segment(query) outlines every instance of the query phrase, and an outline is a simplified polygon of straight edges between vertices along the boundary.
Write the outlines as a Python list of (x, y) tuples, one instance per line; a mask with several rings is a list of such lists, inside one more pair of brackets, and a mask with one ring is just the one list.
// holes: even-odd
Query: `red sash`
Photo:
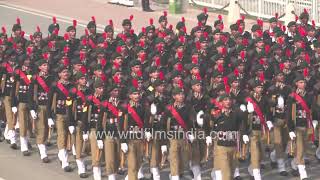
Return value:
[(139, 115), (137, 113), (134, 108), (132, 108), (128, 103), (127, 108), (128, 112), (137, 124), (139, 127), (139, 128), (143, 128), (143, 122)]
[(81, 90), (77, 90), (77, 97), (78, 95), (81, 99), (83, 104), (84, 102), (85, 104), (85, 96)]
[[(266, 123), (265, 118), (260, 108), (257, 104), (252, 98), (248, 97), (247, 96), (246, 101), (252, 103), (255, 111), (259, 118), (264, 128), (266, 127)], [(267, 127), (266, 129), (268, 129)]]
[[(289, 95), (292, 97), (297, 101), (306, 112), (308, 124), (308, 128), (311, 128), (312, 126), (312, 122), (311, 111), (308, 106), (304, 99), (299, 95), (295, 92), (293, 92)], [(312, 128), (312, 141), (316, 140), (313, 138), (315, 138), (314, 135), (314, 128)]]
[(17, 74), (21, 77), (19, 78), (23, 79), (26, 85), (30, 85), (31, 82), (28, 78), (24, 72), (18, 69), (17, 72)]
[(102, 106), (107, 107), (114, 116), (118, 117), (119, 115), (119, 110), (117, 108), (107, 101), (104, 101), (102, 105)]
[(49, 92), (49, 88), (45, 82), (40, 76), (36, 76), (36, 79), (38, 83), (43, 89), (47, 94)]
[(59, 90), (67, 97), (69, 96), (69, 91), (59, 82), (57, 82), (57, 85), (56, 85)]
[(96, 106), (100, 106), (101, 104), (100, 100), (94, 96), (92, 96), (92, 100), (93, 102)]
[(11, 64), (6, 63), (5, 65), (7, 73), (8, 72), (9, 73), (13, 73), (13, 68), (9, 65)]
[(212, 98), (211, 101), (211, 103), (215, 105), (218, 109), (222, 110), (223, 108), (221, 104), (222, 103), (220, 103), (214, 98)]
[(187, 130), (187, 126), (186, 126), (185, 122), (181, 116), (172, 105), (168, 106), (167, 107), (167, 108), (171, 113), (173, 116), (177, 121), (181, 127), (185, 130)]

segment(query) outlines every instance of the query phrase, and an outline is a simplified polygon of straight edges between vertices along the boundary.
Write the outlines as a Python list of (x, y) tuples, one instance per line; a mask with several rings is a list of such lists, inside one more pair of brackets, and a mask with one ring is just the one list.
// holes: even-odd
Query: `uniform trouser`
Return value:
[(20, 135), (21, 137), (25, 137), (27, 136), (27, 132), (30, 127), (31, 125), (32, 127), (31, 119), (30, 117), (27, 103), (19, 103), (18, 107), (18, 111), (19, 127)]
[(170, 141), (169, 156), (170, 162), (170, 166), (171, 176), (178, 176), (183, 172), (185, 164), (188, 164), (188, 150), (187, 146), (188, 146), (187, 142), (183, 139), (173, 139), (171, 140)]
[(250, 138), (250, 143), (251, 161), (251, 168), (254, 169), (260, 169), (260, 163), (262, 155), (262, 154), (261, 150), (263, 149), (262, 146), (262, 138), (261, 131), (259, 130), (253, 130), (251, 135)]
[(189, 159), (190, 157), (191, 166), (200, 165), (200, 159), (201, 161), (200, 152), (200, 142), (199, 140), (195, 140), (190, 144), (189, 148), (190, 147), (189, 151), (190, 151), (189, 155), (190, 155)]
[(284, 146), (284, 135), (287, 131), (286, 130), (286, 123), (284, 119), (276, 119), (276, 122), (274, 124), (274, 131), (273, 129), (274, 137), (274, 146), (276, 154), (276, 158), (279, 159), (283, 159), (285, 157)]
[(76, 159), (81, 159), (81, 155), (83, 147), (83, 130), (82, 132), (83, 127), (82, 122), (79, 122), (78, 120), (75, 133), (75, 143), (76, 155)]
[(57, 136), (57, 145), (59, 150), (64, 149), (66, 149), (67, 144), (68, 128), (67, 116), (65, 115), (63, 115), (57, 114), (56, 117)]
[(120, 146), (119, 139), (115, 139), (107, 136), (105, 140), (104, 139), (105, 150), (104, 148), (105, 157), (105, 161), (106, 165), (105, 166), (107, 175), (115, 174), (117, 172), (119, 165), (120, 159), (119, 154), (120, 156)]
[(217, 147), (216, 145), (216, 156), (214, 159), (215, 168), (216, 172), (218, 172), (220, 171), (222, 176), (222, 180), (229, 180), (233, 179), (237, 159), (236, 158), (236, 148), (234, 147), (227, 147), (218, 145)]
[(296, 130), (296, 158), (295, 156), (296, 164), (299, 165), (303, 165), (305, 164), (304, 159), (305, 143), (308, 139), (308, 137), (307, 128), (299, 127), (297, 127)]
[(200, 162), (205, 162), (206, 160), (207, 149), (207, 145), (205, 139), (200, 139), (198, 140), (199, 142), (199, 154)]
[(141, 140), (130, 140), (128, 144), (128, 176), (129, 180), (138, 180), (138, 172), (142, 164), (143, 154), (143, 141)]
[(160, 140), (159, 139), (155, 139), (151, 141), (151, 153), (150, 166), (151, 168), (155, 168), (159, 167), (160, 162), (161, 152)]
[(5, 113), (7, 121), (8, 126), (8, 130), (13, 130), (15, 125), (15, 120), (13, 115), (11, 101), (12, 103), (12, 98), (9, 96), (5, 96), (4, 99), (3, 104), (4, 102)]
[(47, 110), (47, 106), (43, 105), (39, 105), (37, 109), (38, 118), (37, 118), (35, 123), (36, 133), (36, 143), (39, 144), (44, 144), (47, 139), (48, 135), (48, 121)]
[(90, 131), (90, 137), (89, 135), (90, 142), (91, 152), (92, 166), (95, 167), (99, 167), (100, 165), (100, 156), (99, 156), (101, 152), (100, 151), (97, 144), (96, 130), (95, 128), (91, 128)]

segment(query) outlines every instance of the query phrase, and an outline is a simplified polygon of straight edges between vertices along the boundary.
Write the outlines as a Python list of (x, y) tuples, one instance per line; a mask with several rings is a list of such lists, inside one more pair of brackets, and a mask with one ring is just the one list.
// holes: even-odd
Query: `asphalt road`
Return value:
[[(44, 180), (42, 179), (51, 180), (72, 180), (79, 179), (74, 158), (69, 154), (69, 159), (74, 170), (72, 173), (64, 173), (59, 164), (57, 157), (57, 150), (56, 146), (49, 147), (48, 153), (52, 163), (46, 164), (41, 163), (37, 149), (33, 144), (32, 155), (29, 157), (23, 157), (19, 150), (14, 151), (10, 149), (9, 145), (4, 142), (0, 143), (0, 180), (4, 179), (7, 180)], [(11, 28), (17, 17), (20, 17), (23, 29), (27, 34), (34, 32), (37, 26), (40, 26), (43, 31), (47, 33), (47, 27), (52, 21), (52, 15), (44, 12), (34, 12), (23, 9), (19, 9), (12, 7), (0, 4), (0, 26), (5, 25), (10, 33)], [(313, 180), (320, 179), (320, 164), (313, 156), (314, 148), (308, 151), (308, 156), (310, 159), (310, 163), (307, 167), (307, 171)], [(281, 179), (276, 170), (267, 165), (266, 169), (262, 170), (263, 179), (270, 180), (293, 180), (300, 179), (289, 176)], [(61, 28), (60, 36), (62, 35), (67, 26), (72, 24), (73, 17), (61, 17), (63, 16), (57, 18)], [(203, 166), (203, 179), (210, 179), (211, 165), (211, 160), (208, 164)], [(248, 162), (240, 164), (240, 172), (243, 179), (249, 179), (248, 177), (247, 168)], [(168, 179), (169, 172), (169, 168), (166, 168), (161, 171), (161, 179), (166, 180)], [(85, 23), (78, 22), (78, 32), (84, 32)], [(87, 169), (90, 175), (91, 172), (90, 160), (88, 156), (86, 159)], [(147, 177), (151, 176), (148, 172), (147, 164), (144, 164), (144, 170)], [(102, 26), (98, 25), (98, 30), (102, 31)], [(118, 176), (117, 179), (124, 179), (124, 176)], [(183, 179), (192, 179), (188, 175)], [(286, 164), (290, 164), (288, 160)], [(88, 177), (92, 180), (92, 176)], [(103, 178), (107, 180), (107, 177)]]

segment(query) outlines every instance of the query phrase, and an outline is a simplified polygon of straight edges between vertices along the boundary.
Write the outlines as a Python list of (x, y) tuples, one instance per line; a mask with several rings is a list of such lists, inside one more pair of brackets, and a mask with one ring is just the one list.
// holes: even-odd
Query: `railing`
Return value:
[[(304, 9), (307, 9), (310, 15), (310, 20), (315, 20), (316, 24), (320, 26), (320, 16), (319, 18), (320, 10), (320, 0), (238, 0), (238, 2), (243, 9), (250, 15), (262, 18), (270, 18), (274, 16), (276, 12), (280, 15), (284, 14), (286, 9), (287, 4), (292, 3), (294, 3), (293, 4), (295, 8), (295, 14), (299, 15), (300, 13), (304, 11)], [(229, 3), (229, 0), (192, 0), (195, 4), (212, 8), (219, 9), (225, 6)], [(244, 13), (244, 11), (241, 12)]]

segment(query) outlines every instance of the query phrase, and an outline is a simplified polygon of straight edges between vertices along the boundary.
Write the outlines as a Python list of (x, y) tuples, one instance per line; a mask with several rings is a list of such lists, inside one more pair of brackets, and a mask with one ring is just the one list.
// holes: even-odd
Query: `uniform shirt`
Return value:
[[(91, 93), (89, 89), (85, 87), (83, 88), (72, 88), (71, 91), (71, 98), (73, 99), (72, 110), (73, 119), (75, 120), (75, 123), (78, 123), (77, 122), (82, 124), (82, 131), (87, 132), (89, 127), (88, 118), (88, 105), (86, 97)], [(74, 124), (76, 125), (78, 124)]]
[(4, 86), (0, 88), (4, 88), (2, 90), (2, 96), (12, 96), (15, 90), (14, 83), (15, 85), (16, 78), (15, 80), (14, 69), (16, 67), (12, 67), (9, 63), (5, 63), (5, 66), (1, 68), (1, 84), (5, 83), (4, 84)]
[(50, 105), (49, 104), (48, 102), (49, 92), (46, 92), (44, 88), (40, 84), (39, 78), (41, 78), (46, 85), (49, 89), (50, 92), (51, 83), (52, 85), (54, 78), (55, 77), (51, 76), (45, 75), (41, 73), (38, 74), (33, 76), (32, 79), (29, 89), (29, 103), (31, 110), (36, 110), (39, 105), (46, 106)]
[(20, 102), (23, 103), (28, 103), (29, 97), (29, 89), (31, 82), (32, 78), (32, 74), (31, 70), (25, 71), (23, 71), (23, 68), (20, 68), (15, 70), (15, 79), (16, 79), (14, 87), (16, 87), (15, 88), (12, 98), (13, 98), (12, 105), (16, 107)]

